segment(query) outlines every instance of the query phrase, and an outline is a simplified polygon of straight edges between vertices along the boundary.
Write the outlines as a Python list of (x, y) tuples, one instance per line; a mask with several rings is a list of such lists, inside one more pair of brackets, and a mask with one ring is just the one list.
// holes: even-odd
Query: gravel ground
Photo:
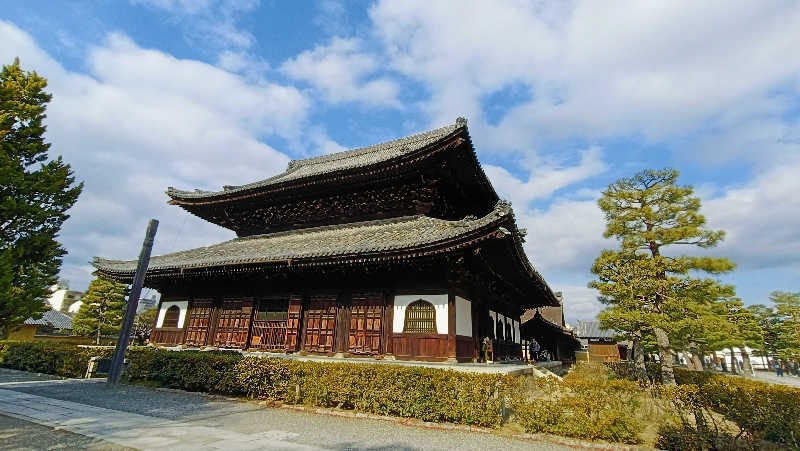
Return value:
[[(484, 450), (488, 449), (519, 450), (525, 449), (560, 450), (575, 448), (539, 442), (535, 443), (490, 434), (461, 431), (445, 431), (416, 427), (369, 419), (345, 418), (261, 406), (255, 403), (235, 400), (214, 399), (190, 393), (157, 391), (149, 388), (125, 385), (113, 387), (98, 383), (76, 381), (68, 383), (37, 383), (29, 385), (9, 384), (2, 388), (99, 407), (215, 427), (246, 434), (276, 430), (299, 434), (292, 442), (334, 449), (415, 450), (419, 449), (442, 450)], [(6, 370), (0, 369), (0, 383), (5, 382)]]
[(65, 431), (59, 430), (18, 419), (0, 415), (0, 449), (17, 451), (38, 450), (76, 450), (80, 449), (93, 450), (126, 451), (131, 449), (108, 442)]

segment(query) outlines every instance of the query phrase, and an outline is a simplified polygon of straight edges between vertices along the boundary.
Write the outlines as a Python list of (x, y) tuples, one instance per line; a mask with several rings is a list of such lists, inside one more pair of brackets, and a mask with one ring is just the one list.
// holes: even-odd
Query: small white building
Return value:
[(84, 294), (83, 292), (70, 290), (66, 282), (60, 281), (59, 283), (51, 287), (51, 294), (47, 301), (53, 310), (72, 314), (76, 313), (82, 304), (81, 300)]

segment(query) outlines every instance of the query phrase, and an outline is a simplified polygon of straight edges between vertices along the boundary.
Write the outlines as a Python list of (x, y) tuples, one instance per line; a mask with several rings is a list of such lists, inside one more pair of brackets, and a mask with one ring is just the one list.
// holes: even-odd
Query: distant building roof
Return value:
[(603, 329), (600, 324), (600, 322), (596, 320), (590, 321), (581, 321), (579, 320), (575, 327), (575, 335), (581, 338), (613, 338), (616, 332), (612, 329)]
[(54, 310), (49, 310), (43, 313), (41, 319), (28, 318), (23, 324), (30, 325), (40, 325), (51, 326), (57, 329), (72, 329), (72, 318), (68, 315), (62, 312)]

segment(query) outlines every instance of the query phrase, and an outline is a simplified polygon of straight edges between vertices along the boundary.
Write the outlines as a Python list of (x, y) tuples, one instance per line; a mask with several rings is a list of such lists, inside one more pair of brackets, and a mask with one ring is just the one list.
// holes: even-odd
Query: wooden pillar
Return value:
[(334, 329), (335, 339), (333, 350), (338, 354), (342, 354), (349, 351), (350, 308), (352, 303), (352, 292), (346, 291), (339, 294), (337, 301), (337, 308), (335, 330)]
[(384, 293), (384, 304), (383, 327), (383, 332), (382, 339), (384, 344), (383, 349), (384, 354), (393, 358), (393, 323), (394, 301), (394, 295), (391, 293)]
[(456, 362), (456, 314), (455, 295), (452, 288), (448, 292), (448, 329), (447, 352), (448, 362)]
[(221, 308), (221, 298), (215, 297), (212, 304), (212, 311), (210, 319), (210, 324), (208, 336), (206, 340), (206, 346), (215, 346), (216, 338), (216, 334), (218, 323), (219, 316)]

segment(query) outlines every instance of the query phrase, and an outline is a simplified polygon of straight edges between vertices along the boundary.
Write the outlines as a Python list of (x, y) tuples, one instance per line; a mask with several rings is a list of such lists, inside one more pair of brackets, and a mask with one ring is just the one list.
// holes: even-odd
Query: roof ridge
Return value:
[(319, 164), (348, 158), (382, 150), (388, 147), (392, 147), (405, 142), (410, 143), (417, 142), (438, 134), (451, 133), (467, 125), (465, 121), (461, 122), (459, 117), (455, 123), (434, 129), (420, 132), (391, 140), (347, 150), (303, 159), (291, 160), (287, 166), (287, 173), (297, 169), (297, 168), (313, 164)]

